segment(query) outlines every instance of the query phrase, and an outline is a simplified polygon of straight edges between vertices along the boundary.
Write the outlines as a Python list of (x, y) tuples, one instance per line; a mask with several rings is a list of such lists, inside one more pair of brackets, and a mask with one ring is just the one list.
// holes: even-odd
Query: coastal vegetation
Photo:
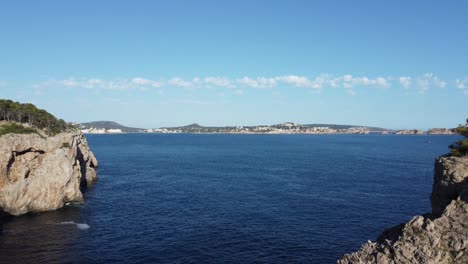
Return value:
[[(35, 127), (44, 131), (48, 135), (54, 135), (73, 127), (61, 119), (57, 119), (56, 117), (44, 110), (36, 107), (35, 105), (28, 103), (23, 104), (9, 100), (0, 99), (0, 121), (15, 122), (19, 124), (12, 124), (2, 127), (2, 131), (5, 133), (34, 133), (31, 131), (36, 131), (31, 127)], [(30, 127), (26, 127), (20, 124), (26, 124)]]
[(34, 129), (29, 127), (24, 127), (23, 125), (15, 123), (10, 123), (0, 126), (0, 136), (11, 133), (18, 134), (27, 134), (36, 133), (38, 132)]
[(460, 126), (456, 128), (456, 130), (460, 135), (464, 136), (464, 139), (458, 141), (448, 147), (451, 149), (451, 155), (460, 157), (468, 155), (468, 118), (465, 125), (460, 125)]

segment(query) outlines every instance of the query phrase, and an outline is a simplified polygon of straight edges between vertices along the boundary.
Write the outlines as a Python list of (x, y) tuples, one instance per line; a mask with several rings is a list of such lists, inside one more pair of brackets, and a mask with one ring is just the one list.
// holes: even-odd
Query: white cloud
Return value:
[(275, 77), (275, 80), (279, 82), (283, 82), (284, 83), (293, 85), (297, 87), (308, 88), (321, 88), (316, 85), (310, 80), (306, 77), (302, 76), (290, 75), (286, 76), (283, 76)]
[(467, 77), (463, 79), (458, 79), (455, 81), (456, 85), (457, 88), (462, 90), (464, 95), (468, 96), (468, 77)]
[(434, 88), (444, 88), (448, 85), (446, 82), (434, 74), (432, 73), (426, 73), (417, 77), (403, 76), (399, 77), (398, 80), (399, 84), (404, 88), (409, 90), (411, 89), (416, 91), (421, 94), (425, 94), (429, 89)]
[(400, 84), (405, 88), (406, 88), (406, 89), (410, 87), (411, 83), (411, 77), (403, 76), (402, 77), (398, 77), (400, 78), (398, 79)]
[(276, 82), (275, 78), (272, 78), (258, 77), (254, 79), (248, 77), (244, 77), (242, 78), (237, 80), (237, 83), (241, 85), (242, 86), (246, 86), (256, 88), (272, 88), (276, 86)]
[(352, 75), (344, 75), (343, 77), (343, 81), (347, 82), (351, 82), (353, 79)]
[(188, 88), (193, 86), (193, 83), (189, 81), (186, 81), (181, 78), (175, 77), (177, 78), (173, 78), (169, 80), (168, 79), (168, 84), (171, 85), (181, 87)]
[(101, 90), (117, 90), (121, 91), (138, 89), (139, 90), (144, 91), (150, 88), (160, 88), (162, 85), (162, 83), (152, 80), (141, 78), (126, 79), (108, 80), (99, 79), (95, 78), (82, 79), (68, 78), (70, 79), (56, 80), (50, 80), (37, 84), (33, 85), (33, 89), (37, 89), (51, 87), (60, 87), (79, 88)]
[(354, 77), (351, 75), (344, 75), (343, 77), (339, 77), (332, 80), (332, 81), (335, 85), (336, 86), (340, 87), (341, 86), (345, 88), (349, 88), (359, 86), (371, 86), (385, 88), (390, 86), (389, 82), (386, 78), (380, 77), (373, 79), (370, 78), (365, 76), (361, 77)]
[(444, 88), (446, 86), (446, 82), (441, 80), (440, 78), (436, 76), (432, 73), (425, 73), (425, 74), (417, 78), (415, 82), (415, 87), (418, 91), (419, 93), (423, 94), (432, 87), (440, 88)]
[(388, 81), (384, 78), (383, 77), (379, 77), (377, 78), (376, 79), (376, 85), (380, 87), (388, 87), (389, 85)]
[(468, 87), (468, 78), (463, 78), (465, 79), (456, 79), (455, 84), (456, 82), (456, 87), (459, 89), (467, 89)]
[(208, 85), (223, 87), (232, 87), (231, 81), (229, 79), (222, 77), (207, 77), (203, 79), (204, 83)]
[(334, 87), (338, 87), (338, 84), (336, 78), (332, 78), (332, 76), (324, 74), (323, 74), (314, 78), (313, 82), (314, 88), (319, 89), (323, 87), (327, 87), (328, 86), (334, 88)]
[(335, 76), (324, 74), (318, 76), (313, 79), (309, 79), (305, 77), (301, 76), (286, 76), (276, 77), (276, 79), (283, 82), (288, 84), (292, 84), (298, 87), (303, 87), (316, 89), (327, 88), (350, 88), (362, 86), (366, 86), (386, 88), (390, 86), (390, 78), (378, 77), (374, 79), (365, 76), (359, 77), (355, 77), (349, 74), (344, 75), (335, 77)]
[[(220, 89), (227, 88), (240, 91), (245, 92), (247, 88), (270, 89), (275, 91), (277, 87), (285, 88), (298, 87), (320, 92), (325, 89), (334, 88), (344, 88), (347, 93), (354, 94), (359, 93), (359, 89), (366, 87), (373, 88), (388, 88), (393, 86), (402, 87), (410, 93), (413, 91), (423, 94), (432, 88), (443, 88), (447, 86), (447, 82), (432, 73), (426, 73), (419, 76), (402, 76), (397, 78), (380, 76), (354, 76), (350, 74), (337, 75), (323, 74), (310, 77), (298, 75), (282, 75), (266, 77), (262, 76), (252, 77), (247, 76), (237, 79), (226, 77), (213, 76), (197, 77), (190, 79), (185, 79), (178, 77), (167, 79), (152, 79), (140, 77), (115, 79), (85, 78), (71, 78), (59, 80), (49, 80), (33, 85), (34, 90), (46, 87), (53, 87), (58, 88), (63, 87), (91, 89), (97, 92), (104, 90), (114, 90), (119, 91), (136, 90), (141, 91), (152, 90), (158, 93), (162, 94), (165, 87), (177, 87), (195, 89), (213, 88), (218, 90), (217, 93), (222, 92)], [(461, 89), (468, 89), (468, 78), (456, 79), (452, 84)], [(0, 80), (0, 87), (3, 83)]]
[(304, 76), (292, 75), (283, 75), (285, 76), (263, 77), (255, 77), (257, 78), (245, 77), (232, 81), (228, 78), (222, 77), (203, 77), (205, 78), (195, 77), (190, 82), (178, 77), (172, 78), (166, 81), (159, 81), (138, 77), (127, 79), (121, 79), (107, 80), (95, 78), (81, 79), (70, 78), (61, 80), (49, 80), (32, 86), (36, 88), (57, 86), (55, 87), (71, 87), (101, 90), (129, 90), (136, 89), (144, 91), (150, 88), (161, 88), (165, 86), (172, 86), (186, 88), (208, 88), (212, 87), (231, 88), (240, 88), (244, 87), (261, 88), (274, 88), (281, 84), (286, 85), (303, 88), (317, 89), (338, 87), (351, 88), (358, 86), (367, 86), (386, 87), (390, 86), (389, 81), (382, 77), (371, 79), (367, 77), (354, 77), (351, 75), (346, 75), (338, 77), (334, 77), (330, 75), (320, 75), (312, 79)]
[(148, 79), (140, 78), (142, 77), (132, 78), (132, 83), (136, 84), (134, 85), (145, 86), (150, 86), (156, 88), (158, 88), (162, 86), (162, 83), (160, 82)]

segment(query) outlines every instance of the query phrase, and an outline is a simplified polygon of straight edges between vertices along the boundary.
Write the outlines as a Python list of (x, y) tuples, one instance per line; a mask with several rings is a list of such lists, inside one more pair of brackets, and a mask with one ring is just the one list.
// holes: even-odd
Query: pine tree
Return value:
[(468, 155), (468, 118), (465, 125), (460, 125), (456, 130), (459, 134), (465, 137), (464, 139), (460, 140), (449, 146), (451, 150), (451, 155), (460, 157)]

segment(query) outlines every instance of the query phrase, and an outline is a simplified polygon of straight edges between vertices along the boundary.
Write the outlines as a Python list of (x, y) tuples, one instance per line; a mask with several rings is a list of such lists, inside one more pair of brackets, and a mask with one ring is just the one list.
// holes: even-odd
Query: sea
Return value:
[(0, 237), (0, 263), (333, 263), (344, 254), (357, 250), (368, 240), (374, 240), (385, 229), (409, 220), (414, 216), (430, 212), (430, 196), (435, 158), (448, 152), (448, 145), (457, 140), (459, 136), (429, 135), (248, 135), (214, 134), (117, 134), (113, 135), (86, 135), (90, 147), (99, 161), (99, 181), (85, 192), (85, 203), (66, 207), (52, 212), (30, 214), (10, 219), (2, 225)]

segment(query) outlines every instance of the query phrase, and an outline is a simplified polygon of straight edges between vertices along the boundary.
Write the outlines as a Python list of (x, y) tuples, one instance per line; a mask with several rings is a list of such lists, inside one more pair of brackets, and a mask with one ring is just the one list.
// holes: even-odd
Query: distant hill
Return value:
[(81, 123), (79, 124), (81, 129), (97, 128), (110, 129), (121, 129), (123, 133), (124, 132), (140, 132), (144, 131), (144, 129), (138, 128), (128, 127), (112, 121), (93, 121), (95, 122), (91, 122)]
[(196, 123), (195, 123), (188, 125), (184, 126), (172, 127), (163, 127), (160, 129), (164, 129), (172, 131), (179, 131), (189, 133), (212, 133), (216, 132), (225, 131), (226, 127), (210, 127), (202, 126)]
[(354, 127), (363, 127), (368, 129), (372, 131), (383, 131), (388, 129), (376, 127), (363, 126), (355, 125), (350, 125), (332, 124), (305, 124), (301, 126), (308, 127), (328, 127), (332, 129), (348, 129)]
[(192, 123), (194, 124), (187, 125), (180, 128), (194, 129), (203, 128), (203, 126), (202, 126), (197, 123)]
[[(252, 126), (241, 126), (243, 130), (254, 131), (261, 131), (266, 132), (275, 129), (298, 129), (305, 128), (322, 127), (326, 127), (337, 130), (339, 129), (346, 130), (344, 129), (354, 128), (358, 127), (367, 129), (374, 132), (386, 131), (387, 129), (376, 127), (372, 127), (352, 125), (326, 124), (307, 124), (303, 125), (290, 122), (283, 123), (269, 126), (262, 125)], [(194, 123), (189, 125), (184, 126), (172, 127), (166, 127), (160, 128), (172, 131), (176, 131), (188, 133), (198, 133), (229, 132), (238, 131), (239, 126), (226, 126), (222, 127), (208, 126), (202, 126), (197, 123)]]

